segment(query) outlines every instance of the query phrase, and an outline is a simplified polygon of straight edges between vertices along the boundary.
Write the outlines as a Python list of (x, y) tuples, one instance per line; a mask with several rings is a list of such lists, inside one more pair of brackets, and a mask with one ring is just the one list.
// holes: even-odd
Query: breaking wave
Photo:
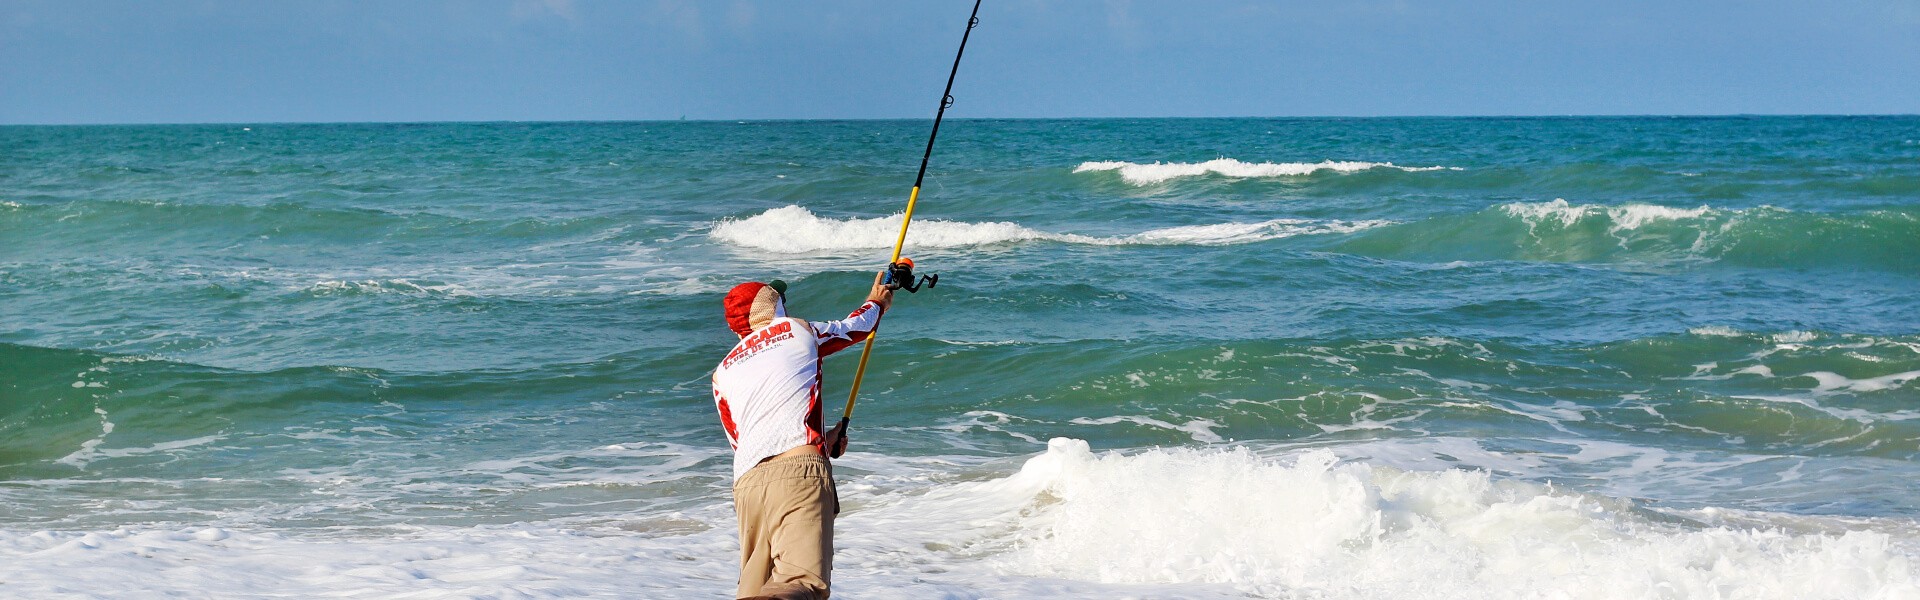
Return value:
[(1117, 171), (1124, 182), (1135, 185), (1150, 185), (1180, 178), (1213, 175), (1234, 178), (1259, 178), (1309, 175), (1321, 171), (1348, 173), (1380, 168), (1412, 172), (1447, 170), (1461, 170), (1456, 167), (1433, 166), (1427, 167), (1413, 167), (1399, 166), (1392, 163), (1356, 161), (1337, 161), (1329, 160), (1316, 163), (1249, 163), (1227, 157), (1196, 163), (1156, 163), (1146, 164), (1118, 161), (1097, 161), (1083, 162), (1074, 169), (1074, 173)]
[[(1391, 224), (1381, 220), (1345, 221), (1336, 220), (1276, 219), (1251, 223), (1227, 223), (1160, 228), (1130, 235), (1105, 237), (1043, 231), (1008, 222), (971, 222), (916, 219), (907, 245), (911, 248), (948, 248), (1037, 241), (1095, 245), (1218, 245), (1241, 244), (1305, 235), (1348, 233)], [(878, 218), (833, 219), (820, 217), (803, 207), (790, 205), (742, 219), (720, 221), (712, 228), (711, 237), (726, 244), (780, 253), (798, 253), (891, 247), (898, 234), (901, 215)]]
[(1906, 598), (1918, 593), (1907, 532), (1881, 524), (1841, 528), (1810, 517), (1723, 510), (1650, 510), (1631, 501), (1496, 478), (1483, 471), (1451, 470), (1416, 472), (1341, 460), (1331, 450), (1311, 450), (1275, 460), (1243, 447), (1155, 449), (1137, 453), (1093, 453), (1085, 440), (1057, 438), (1009, 478), (957, 485), (869, 511), (860, 517), (931, 538), (929, 547), (952, 548), (962, 555), (986, 554), (999, 571), (1033, 577), (1125, 584), (1218, 584), (1254, 597), (1315, 598), (1442, 597), (1505, 598), (1580, 597)]
[[(974, 480), (891, 457), (848, 455), (862, 472), (841, 487), (850, 526), (836, 533), (837, 558), (858, 566), (835, 573), (835, 585), (884, 597), (1479, 598), (1780, 598), (1912, 598), (1920, 594), (1911, 529), (1884, 519), (1837, 519), (1710, 508), (1677, 510), (1462, 470), (1409, 471), (1342, 458), (1325, 449), (1270, 454), (1241, 446), (1095, 453), (1085, 440), (1057, 437), (1010, 476)], [(613, 529), (592, 521), (459, 527), (409, 524), (404, 535), (365, 538), (265, 533), (219, 526), (141, 527), (93, 531), (0, 531), (0, 557), (0, 572), (16, 590), (35, 597), (79, 589), (133, 589), (200, 597), (290, 595), (556, 597), (621, 595), (654, 598), (696, 598), (729, 585), (713, 573), (737, 555), (729, 506), (723, 501), (691, 506), (663, 518), (640, 518)], [(477, 474), (511, 467), (550, 477), (537, 461), (507, 460), (471, 466)], [(616, 445), (574, 454), (634, 460), (655, 453)], [(618, 473), (568, 463), (567, 468), (605, 477)], [(656, 472), (644, 469), (615, 479), (625, 485)]]
[(1666, 221), (1697, 219), (1717, 214), (1715, 210), (1705, 206), (1688, 209), (1644, 204), (1630, 204), (1619, 206), (1573, 205), (1563, 199), (1542, 203), (1509, 203), (1500, 207), (1506, 214), (1524, 220), (1531, 228), (1556, 224), (1563, 227), (1572, 226), (1589, 219), (1605, 219), (1610, 232), (1638, 229), (1646, 225)]
[(1516, 260), (1562, 262), (1664, 263), (1678, 261), (1706, 261), (1758, 267), (1799, 267), (1829, 265), (1866, 266), (1902, 271), (1920, 271), (1920, 219), (1910, 212), (1883, 210), (1845, 214), (1805, 212), (1766, 206), (1747, 208), (1722, 208), (1703, 205), (1686, 208), (1634, 203), (1619, 205), (1574, 204), (1560, 198), (1549, 202), (1515, 202), (1492, 207), (1473, 213), (1440, 217), (1380, 228), (1341, 242), (1339, 249), (1357, 254), (1417, 260)]

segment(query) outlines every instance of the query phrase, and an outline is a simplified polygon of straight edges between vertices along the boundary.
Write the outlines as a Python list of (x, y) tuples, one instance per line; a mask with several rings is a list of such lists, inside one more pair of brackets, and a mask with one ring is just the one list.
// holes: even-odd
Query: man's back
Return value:
[(819, 351), (815, 333), (805, 320), (783, 316), (744, 337), (722, 360), (713, 375), (713, 393), (723, 426), (735, 450), (734, 475), (736, 479), (761, 460), (801, 445), (818, 445), (822, 443), (823, 424), (819, 399)]

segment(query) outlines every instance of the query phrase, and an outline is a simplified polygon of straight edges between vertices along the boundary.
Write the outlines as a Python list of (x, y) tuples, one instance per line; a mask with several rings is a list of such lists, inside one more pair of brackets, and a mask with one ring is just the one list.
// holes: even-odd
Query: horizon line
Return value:
[[(1920, 113), (1710, 113), (1637, 114), (1619, 113), (1612, 114), (1424, 115), (1330, 115), (1308, 116), (1150, 116), (1128, 117), (950, 117), (955, 121), (1084, 121), (1153, 120), (1322, 120), (1423, 119), (1495, 120), (1504, 119), (1583, 119), (1688, 118), (1711, 119), (1762, 118), (1868, 118), (1917, 117)], [(589, 119), (404, 120), (384, 121), (193, 121), (125, 122), (0, 123), (0, 127), (73, 127), (251, 125), (438, 125), (461, 124), (610, 124), (633, 123), (745, 123), (931, 121), (933, 117), (819, 118), (761, 118)]]

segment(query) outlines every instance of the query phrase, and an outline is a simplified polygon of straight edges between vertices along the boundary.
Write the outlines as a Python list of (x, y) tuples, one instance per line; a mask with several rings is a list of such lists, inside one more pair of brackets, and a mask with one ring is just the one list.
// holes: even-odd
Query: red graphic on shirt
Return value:
[(792, 338), (792, 321), (782, 321), (752, 334), (727, 355), (722, 363), (722, 367), (729, 367), (737, 362), (751, 357), (772, 344)]

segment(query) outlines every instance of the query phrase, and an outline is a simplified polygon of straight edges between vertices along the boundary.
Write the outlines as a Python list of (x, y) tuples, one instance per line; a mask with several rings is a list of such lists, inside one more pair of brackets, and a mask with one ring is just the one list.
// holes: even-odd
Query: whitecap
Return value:
[(1730, 596), (1762, 598), (1833, 597), (1899, 597), (1919, 591), (1902, 546), (1888, 534), (1868, 531), (1799, 535), (1770, 530), (1691, 527), (1645, 519), (1627, 502), (1492, 478), (1485, 472), (1453, 470), (1414, 473), (1345, 462), (1323, 449), (1274, 461), (1241, 449), (1171, 449), (1095, 455), (1084, 441), (1059, 438), (996, 492), (1032, 494), (1011, 533), (1013, 550), (1000, 560), (1001, 569), (1029, 576), (1137, 584), (1227, 584), (1252, 595), (1284, 597), (1580, 597), (1607, 598)]
[(319, 294), (348, 292), (373, 294), (392, 293), (440, 295), (459, 297), (475, 296), (475, 294), (458, 284), (446, 283), (422, 283), (403, 278), (357, 280), (322, 280), (302, 288), (304, 292)]
[(1704, 205), (1694, 208), (1678, 208), (1639, 203), (1633, 203), (1617, 206), (1573, 204), (1564, 199), (1557, 198), (1549, 202), (1518, 202), (1502, 205), (1501, 209), (1509, 215), (1523, 220), (1532, 228), (1550, 224), (1569, 227), (1587, 218), (1604, 217), (1608, 220), (1609, 233), (1634, 230), (1655, 223), (1696, 219), (1720, 215), (1724, 212)]
[(1187, 433), (1194, 441), (1202, 443), (1218, 443), (1226, 440), (1212, 430), (1221, 427), (1220, 423), (1207, 419), (1196, 418), (1178, 425), (1162, 420), (1143, 416), (1127, 415), (1096, 418), (1083, 417), (1072, 419), (1070, 423), (1086, 425), (1107, 425), (1119, 423), (1131, 423), (1137, 425)]
[[(906, 245), (911, 248), (949, 248), (1038, 241), (1107, 246), (1136, 245), (1222, 245), (1243, 244), (1304, 235), (1344, 234), (1393, 223), (1381, 220), (1342, 221), (1281, 218), (1249, 223), (1237, 222), (1160, 228), (1129, 235), (1105, 237), (1043, 231), (1008, 222), (970, 222), (933, 219), (915, 219)], [(802, 206), (790, 205), (740, 219), (727, 219), (715, 224), (709, 234), (714, 239), (730, 245), (787, 254), (827, 251), (889, 248), (896, 242), (902, 214), (878, 218), (824, 219)]]
[(1690, 328), (1688, 333), (1693, 335), (1715, 337), (1743, 337), (1743, 333), (1729, 326), (1710, 326)]
[(1909, 382), (1920, 378), (1920, 370), (1864, 378), (1849, 378), (1830, 371), (1819, 371), (1802, 374), (1802, 376), (1812, 378), (1817, 382), (1815, 393), (1827, 393), (1840, 391), (1857, 392), (1872, 392), (1900, 388)]
[(1384, 162), (1338, 161), (1274, 163), (1270, 162), (1250, 163), (1230, 158), (1219, 158), (1198, 163), (1160, 162), (1145, 164), (1122, 161), (1095, 161), (1083, 162), (1074, 169), (1073, 173), (1112, 171), (1118, 171), (1123, 181), (1135, 185), (1150, 185), (1180, 178), (1208, 175), (1217, 175), (1232, 178), (1259, 178), (1309, 175), (1321, 171), (1347, 173), (1382, 168), (1413, 172), (1445, 170), (1461, 170), (1456, 167), (1433, 166), (1429, 167), (1406, 167)]

